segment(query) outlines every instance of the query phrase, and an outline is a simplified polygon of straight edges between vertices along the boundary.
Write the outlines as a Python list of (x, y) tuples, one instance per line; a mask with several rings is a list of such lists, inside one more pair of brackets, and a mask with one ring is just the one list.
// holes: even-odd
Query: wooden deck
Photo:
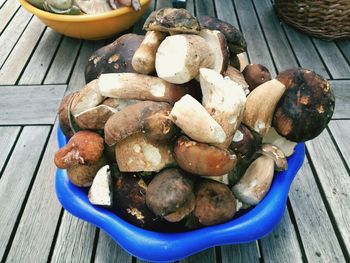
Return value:
[[(0, 0), (0, 193), (0, 261), (5, 262), (140, 262), (125, 252), (101, 230), (72, 216), (63, 210), (56, 197), (54, 189), (55, 167), (53, 163), (53, 155), (57, 148), (56, 139), (57, 120), (56, 114), (60, 101), (66, 92), (80, 89), (84, 84), (84, 67), (90, 54), (100, 47), (113, 40), (92, 42), (65, 37), (44, 26), (37, 18), (28, 13), (15, 0)], [(307, 143), (307, 158), (292, 186), (285, 214), (280, 224), (271, 234), (257, 242), (239, 245), (230, 245), (209, 249), (186, 259), (181, 262), (350, 262), (350, 60), (350, 41), (328, 42), (306, 36), (280, 22), (273, 11), (271, 0), (219, 0), (189, 0), (186, 8), (197, 14), (206, 14), (218, 17), (231, 23), (242, 30), (248, 44), (248, 57), (251, 62), (264, 64), (274, 75), (281, 70), (296, 66), (312, 69), (330, 80), (336, 95), (336, 110), (330, 125), (318, 138)], [(172, 1), (152, 1), (151, 9), (170, 6)], [(143, 20), (131, 30), (140, 34)]]

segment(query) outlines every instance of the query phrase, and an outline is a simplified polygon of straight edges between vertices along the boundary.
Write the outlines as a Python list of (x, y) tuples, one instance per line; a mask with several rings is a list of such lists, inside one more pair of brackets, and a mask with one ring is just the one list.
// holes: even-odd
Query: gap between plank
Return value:
[(53, 238), (53, 240), (50, 249), (48, 257), (47, 262), (51, 262), (52, 258), (56, 243), (60, 228), (62, 219), (63, 218), (64, 210), (62, 207), (60, 213), (58, 220), (55, 231)]
[(95, 261), (95, 259), (97, 248), (99, 238), (100, 230), (97, 226), (95, 229), (95, 235), (94, 239), (92, 252), (91, 255), (90, 263), (94, 263)]

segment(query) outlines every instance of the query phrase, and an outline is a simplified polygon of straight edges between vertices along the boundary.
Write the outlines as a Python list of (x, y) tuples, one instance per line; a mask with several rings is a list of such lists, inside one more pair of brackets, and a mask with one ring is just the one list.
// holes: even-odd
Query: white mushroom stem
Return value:
[(72, 102), (71, 107), (71, 112), (74, 116), (84, 111), (92, 108), (100, 104), (104, 99), (99, 89), (98, 83), (97, 80), (93, 80), (83, 87), (79, 92), (77, 96), (75, 96)]
[(88, 197), (89, 201), (93, 204), (96, 205), (111, 206), (112, 204), (112, 179), (109, 165), (106, 165), (99, 169), (99, 170), (94, 178), (93, 182), (89, 190)]
[(255, 205), (259, 203), (265, 196), (270, 188), (272, 181), (274, 173), (274, 163), (273, 159), (263, 155), (252, 162), (248, 168), (243, 176), (236, 185), (233, 186), (232, 190), (235, 196), (245, 204)]
[(177, 85), (172, 84), (157, 77), (150, 76), (134, 73), (110, 73), (106, 74), (102, 74), (98, 80), (98, 84), (100, 91), (103, 96), (114, 98), (125, 99), (131, 99), (148, 100), (166, 102), (173, 103), (183, 96), (185, 93), (185, 88)]
[(136, 51), (132, 59), (132, 65), (135, 70), (136, 71), (143, 74), (149, 74), (155, 71), (155, 59), (157, 50), (159, 46), (166, 36), (166, 34), (162, 32), (158, 31), (147, 31), (145, 37), (140, 46)]
[(223, 148), (227, 148), (231, 143), (235, 133), (239, 126), (243, 117), (243, 113), (245, 108), (246, 98), (244, 90), (235, 82), (228, 78), (224, 78), (218, 73), (211, 69), (201, 68), (200, 71), (200, 83), (203, 96), (202, 100), (202, 104), (209, 113), (222, 127), (226, 134), (226, 138), (225, 142), (216, 146)]
[(120, 171), (125, 172), (139, 172), (143, 171), (150, 172), (159, 171), (175, 162), (172, 155), (172, 150), (170, 145), (162, 143), (158, 143), (148, 140), (146, 136), (142, 133), (138, 133), (128, 137), (116, 144), (115, 150), (117, 163)]
[(172, 83), (181, 84), (188, 82), (198, 76), (200, 67), (207, 67), (209, 68), (213, 66), (215, 61), (215, 54), (203, 38), (197, 35), (189, 35), (181, 34), (166, 37), (159, 47), (156, 54), (156, 60), (155, 64), (157, 75), (161, 78)]
[(179, 127), (183, 130), (186, 135), (199, 142), (208, 143), (222, 143), (226, 140), (226, 136), (225, 132), (222, 127), (218, 124), (202, 105), (190, 95), (185, 95), (177, 102), (175, 104), (170, 114), (172, 121)]
[(262, 84), (257, 87), (248, 95), (243, 118), (243, 123), (258, 133), (263, 137), (267, 134), (268, 131), (271, 126), (271, 123), (276, 106), (278, 102), (282, 96), (285, 90), (285, 86), (279, 81), (275, 79), (273, 79)]
[(241, 86), (247, 96), (249, 93), (249, 86), (245, 80), (244, 76), (243, 76), (242, 72), (241, 72), (232, 66), (230, 64), (227, 68), (227, 70), (222, 74), (226, 77), (228, 77), (233, 81), (234, 81)]
[(249, 64), (248, 57), (246, 52), (242, 52), (242, 53), (237, 54), (237, 57), (239, 62), (240, 68), (239, 70), (242, 72), (247, 65)]
[(225, 175), (217, 176), (200, 176), (207, 179), (209, 179), (214, 180), (221, 183), (228, 185), (229, 185), (229, 181), (228, 174), (223, 174)]
[(273, 127), (271, 127), (268, 132), (263, 139), (262, 143), (270, 143), (276, 146), (281, 150), (282, 150), (286, 157), (287, 157), (291, 156), (294, 152), (295, 146), (296, 148), (297, 143), (289, 140), (284, 137), (280, 136)]

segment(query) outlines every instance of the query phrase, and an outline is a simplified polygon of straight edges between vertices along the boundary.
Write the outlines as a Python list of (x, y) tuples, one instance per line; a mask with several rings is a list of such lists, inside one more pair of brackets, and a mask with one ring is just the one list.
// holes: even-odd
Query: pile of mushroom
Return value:
[(295, 68), (280, 73), (276, 78), (272, 78), (267, 68), (258, 64), (248, 64), (240, 59), (246, 50), (246, 43), (241, 33), (231, 25), (218, 19), (206, 16), (196, 18), (184, 9), (164, 8), (153, 12), (145, 22), (144, 28), (147, 32), (144, 37), (133, 34), (123, 35), (113, 43), (96, 51), (90, 58), (85, 70), (86, 84), (80, 91), (67, 95), (62, 102), (59, 112), (60, 126), (65, 135), (70, 138), (69, 142), (55, 154), (55, 163), (59, 168), (66, 169), (71, 183), (84, 187), (89, 187), (89, 199), (92, 204), (109, 207), (126, 220), (140, 227), (157, 230), (179, 225), (194, 228), (222, 223), (232, 219), (237, 211), (259, 203), (269, 191), (275, 172), (287, 169), (287, 157), (292, 155), (296, 144), (313, 138), (320, 134), (330, 121), (334, 108), (334, 95), (327, 81), (310, 70)]

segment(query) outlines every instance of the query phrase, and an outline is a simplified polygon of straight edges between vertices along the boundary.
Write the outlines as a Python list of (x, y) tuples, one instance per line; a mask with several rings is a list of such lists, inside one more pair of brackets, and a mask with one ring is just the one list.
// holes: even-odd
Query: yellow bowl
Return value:
[(130, 7), (123, 7), (112, 11), (94, 15), (64, 15), (56, 14), (44, 11), (35, 7), (25, 0), (19, 0), (20, 3), (26, 10), (35, 15), (46, 25), (56, 31), (64, 35), (76, 38), (91, 40), (96, 40), (110, 37), (129, 28), (139, 20), (146, 10), (150, 3), (150, 0), (140, 0), (141, 6), (141, 10), (136, 12)]

